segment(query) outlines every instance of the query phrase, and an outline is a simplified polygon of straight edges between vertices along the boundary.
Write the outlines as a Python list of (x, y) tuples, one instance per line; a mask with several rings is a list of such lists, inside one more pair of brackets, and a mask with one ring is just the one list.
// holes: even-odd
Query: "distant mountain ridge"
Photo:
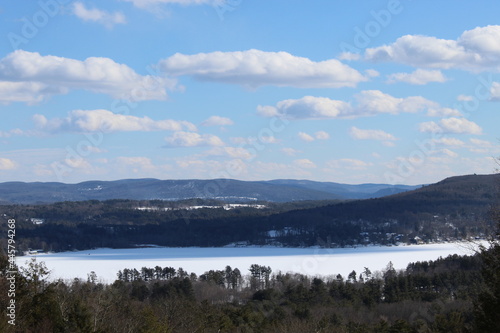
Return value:
[(416, 189), (423, 185), (414, 185), (416, 186), (403, 185), (374, 184), (370, 183), (354, 185), (330, 182), (320, 182), (305, 180), (288, 180), (283, 179), (279, 180), (271, 180), (270, 183), (314, 190), (335, 194), (347, 199), (360, 199), (375, 198), (404, 192)]
[(283, 202), (309, 200), (335, 200), (376, 198), (391, 194), (400, 193), (420, 187), (416, 186), (377, 184), (368, 184), (354, 185), (326, 182), (319, 182), (304, 180), (239, 181), (231, 179), (193, 180), (162, 180), (145, 178), (143, 179), (126, 179), (114, 181), (88, 181), (75, 184), (69, 184), (54, 182), (8, 182), (0, 183), (0, 204), (17, 204), (49, 203), (63, 201), (104, 200), (117, 199), (146, 200), (178, 200), (192, 198), (214, 198), (229, 201), (253, 201), (260, 200), (264, 201)]

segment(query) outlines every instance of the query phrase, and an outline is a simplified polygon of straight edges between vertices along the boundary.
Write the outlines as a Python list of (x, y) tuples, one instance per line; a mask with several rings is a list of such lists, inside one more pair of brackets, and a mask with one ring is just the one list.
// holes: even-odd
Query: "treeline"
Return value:
[[(475, 256), (452, 256), (434, 261), (413, 263), (402, 271), (397, 271), (389, 264), (383, 272), (353, 272), (344, 279), (341, 275), (324, 278), (272, 271), (268, 266), (252, 265), (245, 274), (236, 268), (227, 267), (223, 270), (210, 270), (199, 276), (173, 267), (145, 267), (139, 270), (126, 268), (118, 272), (116, 281), (110, 285), (102, 284), (94, 273), (90, 273), (87, 280), (58, 281), (50, 282), (46, 280), (48, 272), (42, 263), (33, 262), (16, 275), (16, 327), (9, 325), (6, 318), (0, 322), (0, 331), (5, 332), (245, 332), (478, 332), (498, 332), (499, 324), (497, 317), (500, 304), (499, 284), (500, 280), (500, 251), (498, 245)], [(6, 279), (8, 262), (2, 257), (0, 275), (0, 306), (5, 310), (8, 304), (7, 291), (9, 283)]]
[[(173, 247), (196, 246), (206, 247), (223, 246), (232, 243), (245, 243), (259, 245), (279, 245), (296, 247), (320, 245), (324, 247), (356, 246), (372, 243), (380, 244), (411, 243), (417, 236), (426, 241), (455, 240), (485, 234), (492, 228), (493, 221), (488, 214), (490, 198), (481, 196), (478, 200), (468, 197), (456, 202), (433, 192), (417, 192), (417, 199), (406, 194), (386, 198), (338, 203), (319, 201), (276, 204), (266, 203), (266, 209), (244, 207), (228, 210), (221, 208), (209, 208), (189, 210), (179, 209), (195, 205), (223, 205), (221, 201), (195, 199), (176, 202), (117, 200), (104, 201), (64, 202), (47, 205), (26, 205), (0, 206), (0, 215), (5, 214), (17, 221), (16, 238), (19, 252), (26, 251), (30, 248), (52, 251), (81, 250), (102, 247), (122, 248), (133, 247), (138, 244), (153, 244)], [(33, 225), (31, 218), (45, 219), (43, 224)], [(159, 208), (156, 210), (137, 210), (138, 207)], [(0, 232), (5, 232), (5, 225), (1, 224)], [(175, 208), (170, 211), (163, 208)]]

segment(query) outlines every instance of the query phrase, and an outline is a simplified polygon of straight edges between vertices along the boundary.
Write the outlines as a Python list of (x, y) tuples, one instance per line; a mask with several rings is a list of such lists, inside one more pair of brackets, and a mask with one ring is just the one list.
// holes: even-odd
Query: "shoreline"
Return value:
[(383, 270), (391, 261), (396, 269), (405, 269), (410, 262), (434, 260), (454, 254), (463, 255), (472, 254), (472, 247), (470, 242), (454, 243), (438, 243), (418, 245), (390, 246), (371, 246), (352, 248), (285, 248), (281, 247), (241, 248), (202, 248), (198, 247), (182, 248), (144, 248), (114, 249), (104, 248), (92, 250), (63, 252), (48, 254), (40, 254), (17, 258), (18, 265), (23, 266), (24, 262), (34, 258), (40, 261), (44, 261), (51, 273), (49, 280), (80, 278), (86, 280), (89, 273), (94, 271), (103, 283), (112, 283), (116, 278), (116, 273), (125, 268), (135, 268), (139, 270), (143, 267), (181, 267), (188, 272), (193, 272), (200, 275), (207, 271), (212, 270), (224, 269), (227, 265), (239, 268), (243, 273), (253, 264), (270, 266), (275, 274), (278, 271), (304, 274), (310, 276), (326, 276), (339, 274), (346, 276), (353, 270), (360, 272), (366, 267), (374, 272)]

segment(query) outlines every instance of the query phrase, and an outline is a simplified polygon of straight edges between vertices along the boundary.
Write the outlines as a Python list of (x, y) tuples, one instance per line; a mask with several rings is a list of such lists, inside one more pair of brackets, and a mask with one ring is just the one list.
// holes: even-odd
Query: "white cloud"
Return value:
[(439, 152), (444, 155), (451, 157), (458, 157), (459, 155), (455, 152), (445, 148), (445, 149), (440, 150)]
[(15, 168), (16, 166), (15, 162), (10, 159), (6, 158), (0, 158), (0, 170), (11, 170)]
[(315, 133), (315, 135), (316, 139), (321, 140), (326, 140), (330, 138), (330, 136), (327, 132), (323, 131), (319, 131)]
[[(291, 99), (280, 101), (274, 106), (265, 106), (259, 105), (257, 108), (257, 113), (266, 117), (284, 117), (290, 119), (318, 119), (341, 118), (352, 118), (368, 116), (379, 114), (415, 113), (427, 110), (430, 115), (435, 114), (450, 113), (452, 109), (442, 108), (438, 103), (426, 99), (420, 96), (412, 96), (404, 98), (397, 98), (377, 90), (367, 90), (355, 95), (355, 99), (356, 103), (352, 103), (323, 97), (306, 96), (299, 99)], [(456, 114), (454, 110), (452, 114)]]
[(250, 153), (251, 152), (246, 149), (241, 147), (231, 147), (227, 146), (225, 147), (215, 147), (208, 151), (207, 154), (210, 155), (226, 155), (232, 158), (247, 160), (256, 157)]
[(372, 140), (387, 141), (391, 141), (398, 140), (393, 135), (384, 131), (380, 130), (366, 130), (360, 129), (356, 127), (351, 127), (349, 133), (354, 139), (361, 140)]
[(8, 138), (15, 135), (19, 135), (28, 134), (28, 133), (20, 129), (11, 129), (13, 130), (5, 131), (0, 131), (0, 138)]
[(335, 118), (340, 116), (340, 115), (349, 113), (351, 108), (349, 104), (345, 102), (337, 100), (333, 100), (323, 97), (306, 96), (300, 99), (290, 99), (281, 101), (277, 103), (276, 107), (270, 106), (258, 106), (257, 110), (259, 114), (267, 117), (276, 116), (285, 116), (290, 119), (300, 119), (309, 118), (316, 119)]
[(424, 85), (431, 82), (439, 82), (441, 83), (447, 81), (447, 79), (440, 70), (430, 70), (418, 69), (411, 73), (395, 73), (388, 76), (387, 82), (390, 83), (402, 82), (417, 85)]
[(439, 125), (433, 121), (428, 122), (420, 123), (418, 128), (420, 132), (439, 133), (443, 131)]
[(500, 148), (498, 145), (494, 145), (492, 142), (475, 138), (471, 138), (470, 141), (473, 145), (468, 149), (472, 152), (491, 156), (498, 156), (500, 153)]
[(73, 5), (73, 14), (85, 21), (92, 21), (103, 25), (108, 28), (112, 28), (116, 24), (122, 24), (126, 23), (126, 19), (123, 13), (119, 12), (109, 13), (105, 11), (101, 10), (95, 8), (91, 9), (86, 8), (82, 2), (75, 2)]
[(107, 94), (115, 98), (120, 98), (137, 101), (144, 100), (165, 100), (167, 95), (166, 89), (176, 89), (177, 81), (162, 77), (149, 75), (143, 76), (138, 74), (131, 68), (123, 64), (119, 64), (108, 58), (100, 57), (91, 57), (82, 61), (68, 58), (52, 56), (43, 56), (38, 53), (20, 50), (16, 50), (0, 60), (0, 101), (5, 103), (18, 101), (32, 104), (46, 99), (55, 94), (64, 94), (72, 90), (82, 89), (96, 93)]
[(130, 164), (151, 165), (152, 165), (151, 159), (144, 157), (119, 157), (116, 159), (119, 163)]
[(231, 137), (230, 139), (231, 143), (239, 145), (248, 144), (248, 140), (247, 138), (239, 137)]
[(202, 126), (229, 126), (234, 124), (234, 123), (231, 119), (224, 117), (216, 116), (212, 116), (202, 122)]
[(367, 115), (383, 113), (397, 114), (402, 112), (409, 113), (413, 113), (433, 107), (438, 107), (437, 103), (426, 99), (420, 96), (412, 96), (404, 98), (397, 98), (377, 90), (371, 90), (367, 91), (363, 91), (356, 96), (358, 103), (356, 114)]
[(335, 59), (319, 62), (315, 62), (307, 58), (298, 57), (285, 52), (267, 52), (253, 49), (245, 51), (201, 53), (193, 55), (186, 55), (178, 53), (159, 62), (159, 67), (166, 73), (173, 76), (189, 75), (201, 81), (221, 82), (241, 85), (253, 89), (263, 86), (269, 85), (273, 86), (307, 88), (329, 88), (354, 87), (360, 82), (369, 80), (359, 72)]
[(271, 135), (260, 135), (258, 139), (260, 141), (263, 143), (270, 144), (274, 144), (279, 142), (279, 140), (275, 137)]
[(490, 99), (493, 101), (500, 101), (500, 83), (498, 82), (494, 82), (491, 84), (490, 91)]
[(456, 138), (446, 137), (445, 137), (438, 139), (434, 139), (433, 142), (444, 145), (448, 146), (452, 146), (459, 147), (463, 146), (466, 144), (464, 142)]
[(416, 35), (406, 35), (399, 38), (392, 44), (368, 49), (365, 52), (365, 59), (377, 62), (390, 61), (410, 65), (416, 67), (449, 69), (453, 68), (476, 72), (489, 70), (500, 71), (500, 25), (490, 25), (483, 27), (478, 27), (474, 29), (463, 32), (461, 36), (455, 40), (451, 40), (439, 39), (435, 37)]
[(424, 132), (440, 133), (442, 132), (446, 133), (469, 134), (481, 134), (482, 130), (480, 126), (475, 123), (464, 118), (450, 117), (452, 118), (446, 118), (439, 121), (439, 124), (435, 122), (426, 122), (419, 124), (419, 131)]
[(298, 159), (293, 161), (293, 164), (299, 168), (308, 169), (316, 168), (316, 166), (311, 160), (307, 159)]
[(299, 131), (298, 136), (301, 140), (308, 142), (311, 142), (315, 140), (312, 136), (304, 132), (300, 132)]
[(329, 168), (336, 169), (362, 170), (367, 168), (367, 167), (371, 166), (371, 163), (368, 163), (361, 160), (355, 159), (344, 158), (344, 159), (331, 160), (326, 163)]
[(142, 170), (150, 170), (155, 169), (155, 167), (152, 162), (150, 158), (144, 157), (117, 157), (116, 161), (118, 165), (124, 165), (131, 166), (134, 168), (138, 168)]
[(427, 116), (434, 117), (447, 117), (458, 116), (462, 116), (461, 112), (459, 110), (450, 108), (443, 107), (441, 108), (429, 108), (427, 112)]
[(167, 147), (186, 147), (209, 146), (223, 146), (224, 144), (222, 140), (218, 137), (214, 135), (208, 134), (201, 134), (193, 132), (179, 131), (166, 138), (165, 139), (167, 143)]
[(462, 95), (457, 96), (457, 100), (460, 101), (473, 101), (475, 97), (467, 95), (460, 94)]
[(490, 142), (485, 140), (475, 139), (477, 138), (471, 138), (470, 141), (471, 142), (476, 145), (484, 147), (491, 147), (494, 145)]
[(364, 73), (366, 73), (368, 77), (372, 78), (373, 77), (377, 77), (381, 74), (379, 72), (373, 69), (368, 69), (364, 71), (366, 72)]
[(133, 3), (136, 7), (144, 9), (152, 7), (159, 5), (164, 4), (189, 5), (215, 5), (223, 3), (226, 0), (122, 0)]
[(342, 52), (338, 57), (339, 60), (343, 60), (352, 61), (358, 60), (362, 57), (361, 56), (359, 53), (343, 52)]
[(41, 102), (54, 94), (64, 94), (68, 92), (68, 89), (61, 87), (56, 87), (37, 82), (24, 82), (2, 81), (0, 77), (0, 103), (7, 104), (13, 102), (23, 102), (32, 105)]
[(76, 169), (78, 169), (88, 171), (92, 169), (93, 169), (92, 165), (85, 159), (81, 157), (79, 158), (69, 158), (65, 159), (65, 163), (70, 167)]
[(282, 152), (289, 156), (295, 156), (299, 153), (301, 153), (302, 152), (293, 148), (287, 147), (281, 149)]
[(383, 141), (382, 144), (388, 147), (393, 147), (397, 145), (392, 141)]
[(186, 121), (164, 120), (153, 120), (148, 117), (139, 117), (127, 115), (116, 114), (107, 110), (74, 110), (69, 113), (68, 117), (62, 118), (54, 118), (49, 120), (44, 116), (38, 114), (32, 117), (38, 129), (52, 133), (57, 132), (94, 132), (98, 131), (103, 132), (136, 131), (179, 131), (183, 129), (196, 130), (195, 125)]

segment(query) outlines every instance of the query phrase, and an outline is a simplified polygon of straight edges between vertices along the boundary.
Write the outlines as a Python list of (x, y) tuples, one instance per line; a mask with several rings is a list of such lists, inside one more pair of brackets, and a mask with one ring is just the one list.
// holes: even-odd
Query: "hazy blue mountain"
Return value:
[(421, 185), (412, 186), (406, 185), (371, 184), (373, 183), (354, 185), (330, 182), (320, 182), (305, 180), (299, 180), (281, 179), (279, 180), (275, 180), (269, 181), (269, 183), (290, 186), (299, 188), (310, 189), (335, 194), (347, 199), (357, 199), (376, 198), (408, 191), (421, 187)]
[(227, 201), (249, 201), (257, 200), (282, 202), (309, 200), (353, 199), (373, 198), (403, 192), (416, 188), (416, 186), (373, 184), (352, 185), (326, 182), (318, 182), (303, 180), (242, 181), (228, 179), (196, 180), (125, 179), (114, 181), (88, 181), (76, 184), (68, 184), (53, 182), (48, 183), (36, 182), (31, 183), (17, 182), (10, 182), (0, 183), (0, 203), (46, 203), (62, 201), (98, 200), (119, 199), (148, 200), (156, 199), (165, 200), (177, 200), (189, 198), (215, 198)]

